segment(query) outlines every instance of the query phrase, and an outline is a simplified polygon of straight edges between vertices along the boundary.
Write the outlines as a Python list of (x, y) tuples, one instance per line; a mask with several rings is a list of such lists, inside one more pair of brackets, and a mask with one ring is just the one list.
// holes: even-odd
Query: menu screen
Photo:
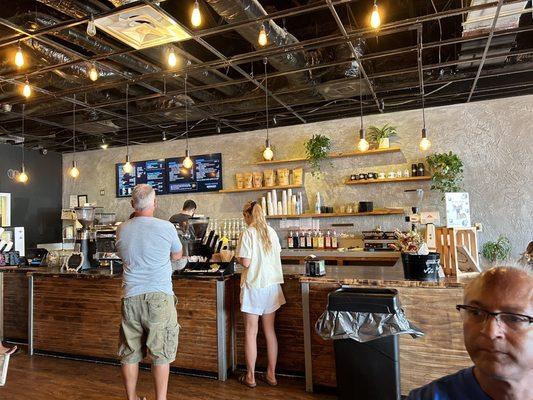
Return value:
[(202, 192), (217, 191), (222, 189), (222, 160), (221, 153), (191, 156), (193, 162), (193, 166), (190, 170), (182, 166), (184, 157), (166, 159), (167, 171), (168, 193), (181, 193)]
[(138, 184), (148, 184), (154, 188), (156, 194), (167, 194), (167, 187), (165, 179), (165, 160), (149, 160), (147, 161), (140, 161), (133, 163), (133, 171), (130, 173), (124, 172), (123, 167), (124, 163), (116, 164), (117, 190), (116, 197), (126, 197), (131, 196), (132, 189)]

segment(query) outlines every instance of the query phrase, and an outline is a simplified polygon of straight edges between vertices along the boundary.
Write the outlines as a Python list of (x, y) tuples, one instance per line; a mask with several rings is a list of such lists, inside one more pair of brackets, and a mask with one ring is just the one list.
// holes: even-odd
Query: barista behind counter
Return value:
[(186, 267), (188, 261), (187, 258), (189, 256), (188, 247), (188, 242), (195, 239), (194, 232), (189, 224), (189, 219), (194, 216), (197, 206), (195, 202), (189, 199), (184, 202), (182, 209), (182, 211), (170, 217), (169, 221), (176, 226), (183, 250), (183, 257), (179, 260), (172, 263), (173, 270), (180, 270)]

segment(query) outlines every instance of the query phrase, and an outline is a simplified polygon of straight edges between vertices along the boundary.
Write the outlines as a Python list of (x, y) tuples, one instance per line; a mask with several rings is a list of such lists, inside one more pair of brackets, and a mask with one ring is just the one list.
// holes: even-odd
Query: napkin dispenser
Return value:
[(325, 261), (313, 255), (311, 255), (305, 258), (305, 270), (306, 276), (316, 277), (318, 276), (322, 276), (326, 275)]

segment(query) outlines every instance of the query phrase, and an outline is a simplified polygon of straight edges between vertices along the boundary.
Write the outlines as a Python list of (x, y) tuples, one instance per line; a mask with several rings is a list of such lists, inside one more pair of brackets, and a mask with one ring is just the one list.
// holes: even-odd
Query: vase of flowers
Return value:
[(439, 270), (440, 254), (435, 252), (429, 252), (427, 245), (417, 231), (402, 232), (396, 229), (396, 233), (397, 242), (391, 246), (396, 250), (401, 252), (402, 261), (405, 279), (409, 280), (428, 281), (438, 281), (439, 277)]

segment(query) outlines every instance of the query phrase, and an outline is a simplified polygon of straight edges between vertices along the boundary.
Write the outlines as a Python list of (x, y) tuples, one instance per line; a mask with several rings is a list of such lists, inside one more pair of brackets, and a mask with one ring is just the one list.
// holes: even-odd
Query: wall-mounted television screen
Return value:
[(167, 193), (166, 174), (166, 169), (165, 160), (161, 159), (162, 160), (155, 160), (139, 161), (132, 163), (133, 167), (133, 171), (129, 173), (124, 172), (123, 167), (124, 163), (116, 164), (116, 179), (117, 177), (116, 193), (117, 197), (129, 197), (135, 185), (144, 183), (152, 186), (158, 195)]
[(166, 167), (167, 193), (171, 194), (184, 193), (217, 191), (222, 189), (222, 158), (221, 153), (216, 153), (212, 154), (191, 156), (194, 166), (190, 169), (183, 167), (183, 163), (184, 157), (172, 158), (166, 159)]

